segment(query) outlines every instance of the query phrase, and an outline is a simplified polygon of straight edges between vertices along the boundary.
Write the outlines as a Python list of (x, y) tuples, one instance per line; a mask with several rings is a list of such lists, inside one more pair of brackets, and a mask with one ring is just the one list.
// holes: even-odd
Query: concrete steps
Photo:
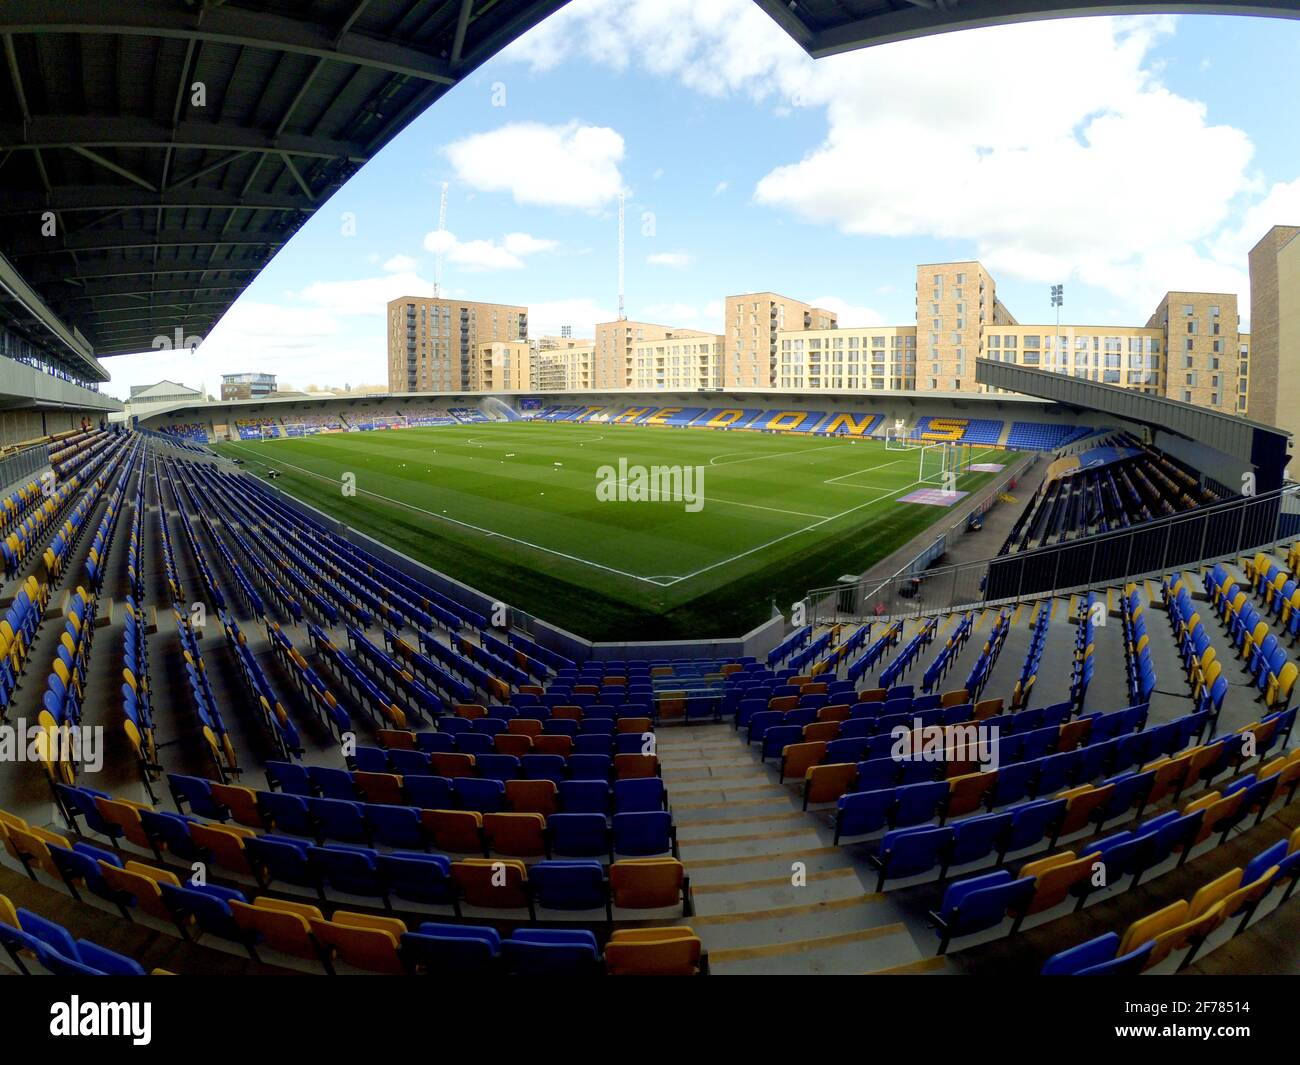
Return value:
[(832, 846), (827, 811), (804, 812), (795, 782), (779, 783), (775, 766), (761, 764), (756, 748), (746, 748), (743, 737), (726, 724), (663, 730), (658, 748), (676, 822), (682, 859), (692, 880), (696, 913), (688, 922), (709, 949), (711, 970), (717, 973), (854, 973), (918, 962), (920, 955), (906, 923), (902, 922), (887, 897), (868, 890), (858, 863), (843, 849)]

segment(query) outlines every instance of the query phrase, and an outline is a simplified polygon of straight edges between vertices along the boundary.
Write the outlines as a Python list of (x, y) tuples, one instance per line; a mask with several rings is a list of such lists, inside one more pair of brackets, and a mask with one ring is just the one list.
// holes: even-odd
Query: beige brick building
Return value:
[(1238, 337), (1238, 373), (1236, 397), (1236, 413), (1245, 417), (1249, 412), (1249, 384), (1251, 335), (1247, 333), (1241, 333)]
[(723, 366), (721, 376), (722, 387), (775, 387), (778, 376), (778, 336), (783, 331), (834, 329), (838, 325), (836, 313), (770, 292), (727, 296), (725, 301)]
[(532, 352), (532, 388), (542, 391), (563, 391), (584, 390), (592, 388), (592, 364), (595, 348), (594, 340), (569, 337), (544, 336), (530, 341)]
[(917, 388), (924, 391), (950, 391), (975, 390), (975, 360), (981, 353), (981, 340), (985, 325), (1014, 324), (1015, 320), (997, 300), (995, 280), (978, 261), (919, 265), (916, 272)]
[[(1300, 252), (1300, 226), (1278, 225), (1269, 230), (1249, 253), (1251, 338), (1249, 359), (1248, 410), (1252, 418), (1296, 432), (1300, 429), (1300, 350), (1297, 346), (1295, 315), (1300, 312), (1296, 307), (1295, 261)], [(1291, 345), (1283, 347), (1283, 333), (1291, 335)], [(1284, 325), (1284, 313), (1289, 309), (1292, 320)], [(1283, 286), (1284, 273), (1290, 281), (1289, 291)]]
[(989, 359), (1068, 374), (1083, 379), (1122, 386), (1153, 395), (1164, 395), (1165, 336), (1163, 329), (1152, 327), (1061, 325), (1024, 325), (990, 324), (983, 332), (983, 355)]
[(886, 391), (911, 390), (916, 388), (916, 328), (912, 326), (871, 326), (812, 330), (783, 330), (778, 333), (778, 352), (777, 373), (771, 384), (778, 388)]
[(1280, 249), (1278, 257), (1279, 307), (1278, 322), (1279, 374), (1279, 419), (1276, 424), (1300, 436), (1300, 233)]
[(689, 330), (676, 330), (664, 337), (635, 341), (632, 348), (632, 385), (639, 389), (691, 389), (719, 387), (723, 339), (721, 335)]
[(512, 341), (496, 341), (480, 344), (473, 354), (470, 369), (470, 389), (476, 391), (528, 391), (532, 387), (532, 352), (527, 341), (516, 340)]
[(634, 350), (639, 343), (690, 334), (694, 331), (656, 324), (625, 319), (597, 324), (595, 328), (595, 349), (592, 366), (593, 388), (631, 388), (634, 372)]
[(1239, 322), (1236, 294), (1170, 291), (1162, 300), (1148, 322), (1148, 328), (1160, 328), (1165, 334), (1166, 359), (1164, 393), (1166, 397), (1214, 410), (1236, 413), (1240, 355)]
[(406, 296), (388, 303), (388, 382), (390, 392), (425, 391), (450, 391), (470, 389), (476, 355), (482, 345), (496, 341), (509, 342), (526, 341), (528, 334), (528, 312), (526, 307), (462, 301), (433, 297)]

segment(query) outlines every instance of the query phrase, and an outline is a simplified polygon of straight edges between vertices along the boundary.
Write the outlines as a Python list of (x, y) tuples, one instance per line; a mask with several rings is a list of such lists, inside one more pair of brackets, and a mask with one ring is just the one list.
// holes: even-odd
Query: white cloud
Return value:
[(1105, 289), (1135, 311), (1150, 311), (1152, 294), (1213, 282), (1243, 292), (1243, 252), (1277, 221), (1284, 202), (1256, 203), (1262, 190), (1251, 166), (1254, 145), (1243, 131), (1211, 120), (1205, 104), (1169, 89), (1153, 49), (1177, 27), (1174, 18), (1084, 18), (982, 29), (893, 44), (813, 61), (750, 0), (655, 0), (574, 0), (505, 53), (539, 72), (575, 56), (619, 70), (633, 63), (711, 97), (744, 96), (771, 108), (824, 112), (826, 139), (803, 158), (772, 169), (756, 186), (755, 201), (806, 220), (866, 237), (907, 236), (971, 242), (978, 257), (1008, 278), (1041, 282), (1077, 279)]
[(417, 264), (416, 260), (410, 256), (402, 254), (396, 254), (383, 263), (383, 269), (390, 272), (408, 272), (412, 271), (416, 268)]
[(523, 269), (523, 260), (491, 240), (473, 240), (453, 245), (447, 252), (447, 260), (469, 272), (516, 269)]
[(838, 325), (844, 327), (868, 326), (882, 324), (884, 319), (881, 314), (873, 309), (864, 306), (852, 304), (845, 300), (834, 296), (823, 296), (811, 301), (812, 305), (836, 312)]
[(504, 249), (514, 255), (522, 257), (542, 252), (555, 250), (558, 246), (558, 242), (550, 239), (536, 238), (529, 234), (521, 232), (514, 232), (505, 235), (502, 242)]
[(669, 326), (673, 325), (690, 328), (704, 328), (700, 325), (704, 316), (698, 307), (680, 302), (646, 304), (638, 310), (637, 318)]
[(715, 198), (725, 192), (729, 187), (729, 182), (724, 180), (717, 183), (714, 188), (713, 195)]
[(447, 146), (445, 152), (461, 181), (480, 191), (508, 192), (517, 204), (576, 208), (593, 211), (612, 203), (624, 185), (619, 166), (624, 154), (624, 139), (615, 129), (572, 122), (556, 126), (530, 122), (508, 124), (492, 131), (470, 135)]
[(633, 55), (653, 74), (676, 77), (690, 89), (717, 97), (742, 88), (760, 98), (794, 85), (785, 85), (791, 55), (807, 56), (752, 0), (654, 0), (653, 4), (623, 0), (575, 0), (512, 44), (502, 55), (528, 65), (535, 73), (549, 70), (576, 56), (617, 70), (625, 70)]
[(649, 265), (665, 267), (678, 270), (687, 268), (692, 262), (693, 258), (689, 253), (681, 252), (663, 252), (650, 254), (646, 260)]
[(1219, 259), (1244, 261), (1250, 250), (1274, 225), (1300, 225), (1300, 177), (1290, 183), (1274, 183), (1263, 197), (1246, 210), (1238, 226), (1221, 234), (1213, 247)]
[(617, 316), (616, 310), (589, 297), (535, 302), (529, 302), (529, 336), (559, 335), (563, 326), (570, 325), (576, 338), (593, 339), (595, 324), (615, 320)]
[(506, 234), (499, 243), (494, 239), (480, 239), (461, 242), (451, 231), (439, 230), (426, 234), (423, 243), (425, 249), (435, 254), (442, 253), (446, 260), (468, 272), (523, 269), (525, 257), (542, 252), (551, 251), (558, 247), (557, 241), (535, 237), (527, 233), (517, 232)]
[[(149, 384), (161, 379), (175, 380), (219, 397), (221, 375), (256, 370), (274, 373), (287, 381), (342, 383), (382, 382), (387, 378), (381, 326), (375, 343), (358, 343), (332, 311), (350, 315), (353, 310), (329, 305), (288, 306), (245, 300), (238, 300), (195, 350), (159, 351), (115, 357), (108, 364), (114, 378), (106, 391), (125, 398), (131, 385)], [(324, 297), (323, 290), (313, 286), (313, 300)]]
[[(309, 313), (345, 316), (385, 316), (388, 302), (401, 296), (431, 292), (432, 282), (425, 280), (413, 271), (401, 271), (374, 277), (339, 281), (315, 282), (295, 294), (297, 299), (316, 308)], [(244, 304), (241, 300), (223, 322), (223, 326)], [(291, 316), (298, 312), (287, 308), (285, 313)]]

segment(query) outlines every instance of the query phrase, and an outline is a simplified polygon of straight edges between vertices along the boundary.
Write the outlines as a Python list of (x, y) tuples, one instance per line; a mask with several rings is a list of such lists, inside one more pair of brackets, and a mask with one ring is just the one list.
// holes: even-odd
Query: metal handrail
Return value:
[[(878, 618), (907, 618), (978, 607), (1009, 604), (1160, 575), (1178, 569), (1240, 556), (1300, 536), (1300, 485), (1290, 484), (1270, 493), (1239, 497), (1113, 531), (1026, 551), (933, 569), (915, 577), (899, 575), (882, 581), (859, 581), (809, 590), (805, 600), (805, 617), (815, 624), (834, 624)], [(899, 595), (903, 589), (917, 594)]]

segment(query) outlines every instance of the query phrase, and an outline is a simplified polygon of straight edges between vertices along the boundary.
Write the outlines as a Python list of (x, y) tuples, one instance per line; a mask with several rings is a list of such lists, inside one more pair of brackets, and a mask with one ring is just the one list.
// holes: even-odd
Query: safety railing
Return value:
[(1300, 536), (1300, 485), (1292, 484), (1268, 494), (1245, 496), (1123, 529), (1033, 550), (919, 572), (903, 572), (885, 580), (866, 580), (810, 590), (805, 601), (805, 617), (817, 625), (853, 622), (879, 617), (906, 617), (1071, 593), (1255, 552)]
[(0, 459), (0, 488), (5, 488), (32, 479), (37, 472), (49, 467), (49, 448), (47, 444), (41, 443), (17, 452)]

